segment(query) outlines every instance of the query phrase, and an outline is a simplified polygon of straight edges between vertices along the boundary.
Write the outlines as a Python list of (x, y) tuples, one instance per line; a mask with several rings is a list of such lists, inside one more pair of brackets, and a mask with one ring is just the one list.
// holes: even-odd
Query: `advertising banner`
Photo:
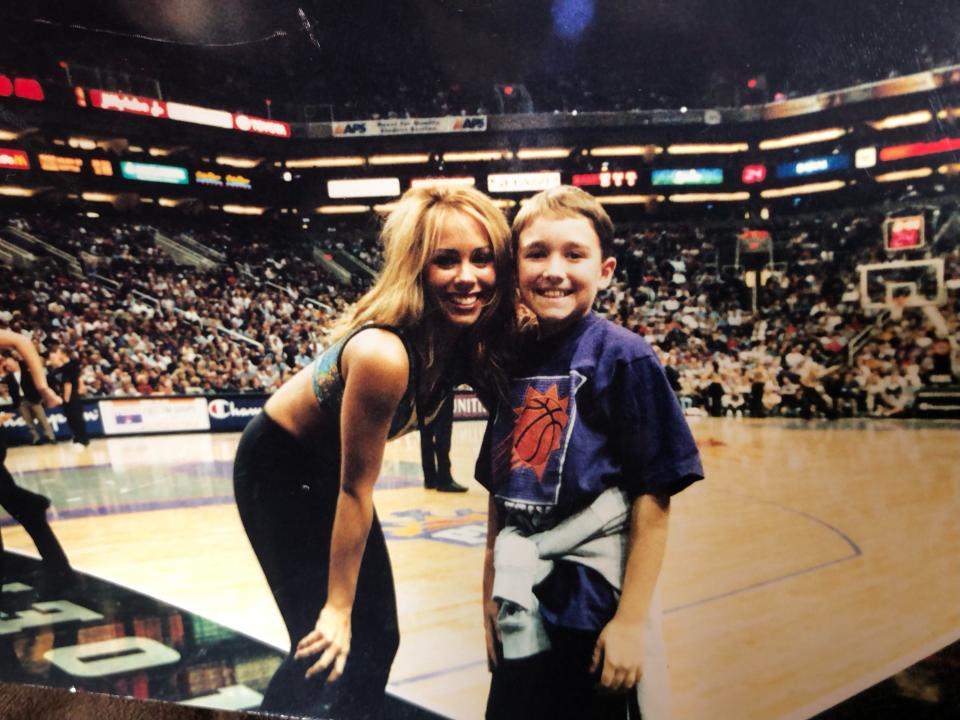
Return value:
[(776, 174), (778, 178), (786, 178), (803, 177), (828, 172), (848, 169), (850, 165), (850, 156), (846, 154), (831, 155), (811, 158), (800, 161), (782, 164), (777, 167)]
[(332, 133), (334, 137), (366, 137), (370, 136), (473, 132), (485, 132), (487, 128), (487, 116), (477, 115), (475, 116), (449, 116), (433, 118), (398, 118), (371, 120), (360, 120), (336, 122), (332, 124)]
[(120, 161), (121, 175), (128, 179), (150, 182), (184, 185), (189, 183), (189, 174), (186, 168), (175, 166), (127, 161)]
[(489, 174), (487, 180), (487, 192), (536, 192), (560, 186), (562, 182), (560, 172), (532, 172), (528, 173), (509, 173)]
[(207, 415), (207, 400), (201, 396), (187, 398), (164, 398), (160, 399), (140, 398), (113, 400), (104, 400), (99, 403), (104, 433), (108, 435), (125, 435), (145, 433), (159, 433), (210, 430), (210, 425)]
[(689, 168), (687, 169), (661, 169), (652, 171), (652, 185), (657, 186), (672, 185), (676, 186), (693, 185), (711, 185), (723, 183), (723, 168)]
[(401, 193), (400, 179), (396, 177), (379, 178), (346, 179), (332, 180), (327, 182), (328, 194), (331, 199), (343, 199), (389, 197), (398, 197)]
[(229, 397), (207, 399), (207, 407), (210, 429), (215, 432), (242, 431), (251, 418), (259, 414), (266, 401), (266, 396), (237, 395)]
[(27, 155), (24, 151), (15, 149), (0, 148), (0, 168), (5, 169), (9, 169), (26, 170), (30, 167)]
[[(11, 406), (1, 406), (0, 411), (13, 413), (15, 417), (3, 423), (0, 429), (4, 436), (5, 442), (10, 446), (29, 444), (31, 440), (31, 436), (24, 421), (16, 409)], [(83, 415), (88, 436), (95, 437), (103, 435), (103, 427), (97, 401), (83, 401)], [(47, 409), (46, 413), (57, 440), (69, 439), (72, 435), (62, 408)]]
[[(167, 117), (166, 103), (160, 100), (118, 92), (95, 89), (89, 89), (87, 93), (90, 99), (90, 104), (99, 109), (129, 113), (145, 116), (159, 118)], [(82, 93), (77, 93), (78, 103), (82, 100)]]
[[(259, 394), (221, 396), (157, 397), (120, 398), (83, 401), (86, 429), (90, 438), (166, 433), (203, 432), (241, 432), (250, 420), (261, 412), (268, 396)], [(458, 391), (455, 396), (454, 420), (480, 420), (488, 416), (476, 393)], [(32, 439), (24, 421), (12, 406), (1, 406), (2, 411), (13, 413), (14, 417), (3, 424), (0, 429), (9, 446), (29, 444)], [(67, 440), (72, 437), (63, 409), (58, 407), (46, 411), (57, 440)]]
[(42, 170), (48, 172), (59, 172), (80, 173), (83, 166), (83, 159), (79, 158), (40, 153), (37, 157)]

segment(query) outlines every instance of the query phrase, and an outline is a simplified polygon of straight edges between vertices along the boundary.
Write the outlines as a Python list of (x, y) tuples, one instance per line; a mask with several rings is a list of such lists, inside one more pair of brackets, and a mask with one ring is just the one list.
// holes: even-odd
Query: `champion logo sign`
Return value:
[(260, 407), (239, 407), (229, 400), (219, 398), (210, 401), (208, 405), (208, 412), (211, 417), (218, 420), (225, 420), (231, 418), (251, 418), (260, 413)]

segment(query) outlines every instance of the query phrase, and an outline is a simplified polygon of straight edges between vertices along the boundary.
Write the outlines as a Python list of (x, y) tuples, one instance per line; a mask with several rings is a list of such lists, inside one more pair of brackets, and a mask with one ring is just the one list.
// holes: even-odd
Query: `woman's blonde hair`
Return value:
[[(496, 283), (493, 295), (470, 334), (474, 346), (469, 358), (473, 373), (485, 372), (484, 363), (495, 373), (502, 371), (503, 359), (500, 347), (514, 316), (513, 293), (513, 266), (509, 228), (503, 214), (486, 195), (472, 188), (427, 187), (408, 189), (387, 217), (381, 232), (385, 255), (383, 268), (373, 287), (359, 299), (342, 320), (334, 326), (333, 337), (340, 337), (361, 326), (372, 323), (386, 324), (404, 328), (428, 326), (434, 313), (424, 289), (423, 275), (437, 246), (447, 217), (454, 213), (461, 213), (473, 219), (480, 225), (491, 245), (496, 273)], [(434, 355), (432, 335), (427, 327), (428, 347), (421, 349), (429, 366)]]

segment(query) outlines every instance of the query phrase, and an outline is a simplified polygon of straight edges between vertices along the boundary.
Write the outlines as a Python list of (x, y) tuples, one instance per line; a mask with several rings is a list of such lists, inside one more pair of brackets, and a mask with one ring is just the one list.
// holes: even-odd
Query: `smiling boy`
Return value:
[(476, 477), (490, 490), (488, 537), (483, 586), (488, 658), (492, 672), (487, 718), (643, 718), (669, 717), (669, 683), (662, 646), (656, 586), (666, 542), (670, 496), (704, 476), (697, 448), (658, 359), (642, 338), (590, 312), (598, 292), (610, 286), (617, 264), (612, 254), (613, 224), (595, 198), (574, 187), (560, 187), (537, 194), (520, 211), (512, 225), (520, 298), (537, 318), (537, 336), (524, 343), (511, 379), (509, 402), (501, 402), (488, 426)]

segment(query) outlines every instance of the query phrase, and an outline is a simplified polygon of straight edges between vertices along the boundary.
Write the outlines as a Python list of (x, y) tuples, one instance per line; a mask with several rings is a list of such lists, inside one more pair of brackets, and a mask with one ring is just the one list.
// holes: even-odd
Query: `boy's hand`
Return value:
[(484, 606), (483, 610), (487, 657), (488, 663), (488, 670), (492, 672), (497, 664), (497, 646), (501, 641), (499, 627), (497, 622), (499, 611), (499, 604), (494, 600), (489, 600), (484, 602)]
[(644, 641), (644, 624), (623, 622), (614, 617), (601, 632), (595, 647), (590, 672), (595, 673), (602, 666), (600, 685), (603, 689), (613, 692), (627, 691), (638, 683), (643, 671)]

